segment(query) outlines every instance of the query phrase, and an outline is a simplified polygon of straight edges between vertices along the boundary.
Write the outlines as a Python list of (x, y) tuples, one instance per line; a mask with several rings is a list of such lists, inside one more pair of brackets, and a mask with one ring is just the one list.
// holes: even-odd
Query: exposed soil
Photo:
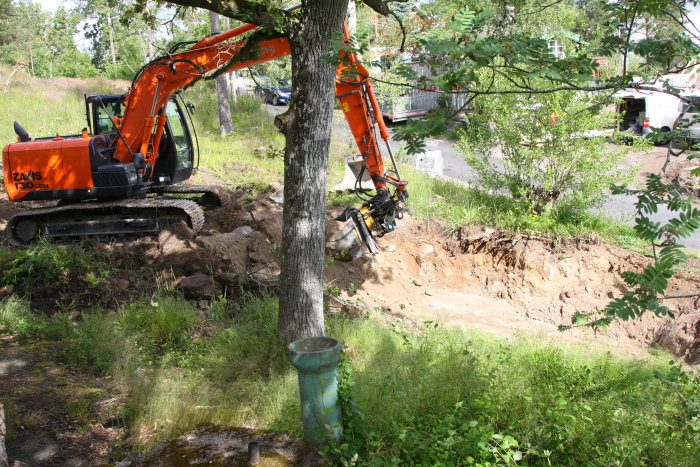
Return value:
[(661, 172), (667, 161), (668, 153), (668, 148), (662, 146), (658, 147), (652, 147), (645, 150), (640, 150), (630, 151), (625, 157), (620, 166), (629, 167), (635, 166), (639, 168), (636, 178), (636, 182), (644, 182), (646, 178), (649, 174), (661, 174), (665, 183), (677, 183), (686, 188), (689, 194), (700, 195), (700, 178), (692, 175), (690, 171), (695, 168), (700, 167), (700, 163), (699, 159), (687, 160), (687, 153), (678, 157), (670, 156), (665, 172)]
[[(570, 324), (574, 312), (598, 310), (623, 293), (622, 270), (642, 268), (650, 259), (590, 237), (559, 242), (522, 235), (506, 235), (496, 230), (476, 227), (463, 228), (448, 238), (439, 224), (404, 217), (397, 231), (378, 241), (382, 251), (376, 256), (367, 255), (353, 262), (333, 261), (328, 251), (326, 275), (329, 309), (351, 311), (371, 307), (413, 323), (429, 320), (511, 337), (525, 332), (565, 343), (580, 343), (639, 356), (645, 355), (650, 345), (659, 344), (689, 364), (700, 364), (700, 298), (671, 299), (664, 303), (677, 311), (678, 320), (648, 316), (629, 322), (616, 323), (606, 330), (575, 329), (561, 334), (557, 326)], [(81, 308), (97, 303), (114, 307), (152, 292), (157, 283), (181, 287), (187, 298), (204, 303), (224, 291), (231, 297), (253, 290), (275, 290), (279, 264), (282, 207), (265, 196), (247, 202), (248, 193), (237, 191), (228, 205), (208, 212), (205, 227), (197, 237), (184, 225), (164, 231), (156, 238), (120, 241), (93, 247), (120, 260), (120, 266), (99, 289), (99, 297), (79, 302)], [(90, 387), (105, 391), (103, 381), (72, 374), (54, 361), (50, 347), (36, 346), (6, 337), (0, 350), (0, 392), (6, 405), (13, 407), (8, 418), (15, 437), (8, 442), (9, 456), (39, 465), (82, 465), (108, 461), (109, 443), (116, 443), (121, 434), (104, 418), (78, 430), (66, 408), (72, 401), (62, 387)], [(693, 295), (700, 291), (700, 276), (681, 270), (672, 281), (667, 293), (673, 296)], [(30, 290), (33, 307), (50, 313), (56, 310), (56, 300), (73, 289), (56, 291), (43, 284), (44, 289)], [(28, 207), (10, 204), (4, 196), (0, 200), (0, 232), (11, 215)], [(333, 219), (339, 212), (327, 212), (328, 237), (341, 226)], [(45, 458), (26, 458), (30, 453), (54, 453)], [(700, 259), (688, 266), (700, 270)]]
[[(375, 307), (412, 320), (437, 320), (465, 327), (511, 336), (519, 332), (530, 332), (569, 342), (582, 340), (640, 355), (652, 344), (660, 343), (690, 364), (700, 363), (699, 326), (691, 317), (700, 315), (699, 300), (691, 298), (668, 300), (664, 302), (687, 321), (682, 338), (667, 333), (680, 322), (651, 316), (625, 323), (617, 323), (603, 331), (577, 330), (560, 333), (557, 326), (570, 324), (574, 312), (601, 310), (612, 298), (621, 296), (624, 286), (619, 274), (626, 269), (641, 269), (650, 259), (618, 247), (605, 244), (595, 239), (577, 239), (553, 244), (550, 240), (518, 235), (505, 235), (495, 230), (475, 227), (461, 229), (449, 238), (439, 224), (413, 220), (406, 215), (397, 231), (379, 241), (382, 251), (377, 256), (368, 255), (353, 262), (331, 261), (326, 270), (326, 281), (332, 306), (359, 301), (362, 306)], [(98, 304), (112, 308), (142, 295), (149, 295), (158, 282), (183, 287), (187, 297), (205, 300), (225, 290), (230, 298), (252, 289), (269, 288), (274, 290), (279, 269), (278, 247), (282, 240), (281, 206), (264, 196), (246, 203), (246, 193), (238, 191), (227, 206), (207, 212), (206, 228), (197, 236), (184, 226), (162, 232), (159, 236), (96, 246), (100, 253), (118, 258), (122, 266), (108, 278), (108, 286), (91, 287), (77, 282), (62, 290), (56, 284), (40, 284), (29, 290), (34, 308), (51, 313), (68, 293), (77, 300), (77, 309)], [(667, 291), (670, 296), (692, 295), (700, 290), (700, 277), (689, 272), (679, 270)], [(0, 229), (8, 216), (24, 208), (0, 199)], [(342, 225), (333, 219), (339, 212), (327, 212), (329, 235)], [(212, 277), (213, 283), (184, 280), (195, 275)], [(690, 270), (700, 269), (700, 260), (691, 260)]]
[(123, 438), (123, 430), (117, 427), (114, 418), (115, 397), (110, 394), (108, 379), (91, 377), (75, 372), (60, 363), (56, 356), (59, 346), (50, 344), (24, 341), (8, 336), (0, 338), (0, 394), (4, 403), (8, 431), (6, 441), (7, 452), (10, 459), (32, 465), (53, 466), (70, 466), (99, 465), (114, 460), (109, 456), (116, 454), (114, 447), (117, 441)]

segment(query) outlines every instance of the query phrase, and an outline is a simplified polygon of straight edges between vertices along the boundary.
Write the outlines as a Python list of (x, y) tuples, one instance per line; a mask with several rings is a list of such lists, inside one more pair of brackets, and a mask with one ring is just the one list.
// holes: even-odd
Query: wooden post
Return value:
[(0, 467), (9, 467), (8, 459), (5, 447), (5, 433), (6, 429), (5, 424), (5, 420), (4, 407), (2, 403), (0, 403)]

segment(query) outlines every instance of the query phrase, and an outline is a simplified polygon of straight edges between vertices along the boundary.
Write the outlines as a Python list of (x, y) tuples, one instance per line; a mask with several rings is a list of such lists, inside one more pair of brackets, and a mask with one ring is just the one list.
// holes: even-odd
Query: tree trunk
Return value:
[[(226, 76), (227, 88), (230, 93), (233, 102), (236, 103), (237, 101), (237, 95), (235, 85), (236, 73), (235, 71), (222, 75)], [(228, 17), (222, 16), (220, 18), (221, 22), (221, 26), (224, 31), (230, 30), (230, 20)]]
[(8, 457), (6, 452), (5, 443), (5, 430), (6, 432), (5, 420), (4, 407), (2, 403), (0, 403), (0, 467), (8, 467)]
[(332, 120), (335, 67), (321, 58), (328, 53), (332, 37), (341, 31), (348, 0), (307, 0), (299, 23), (293, 26), (290, 35), (293, 91), (290, 107), (286, 113), (277, 117), (275, 123), (286, 136), (285, 159), (282, 261), (279, 303), (278, 335), (285, 344), (304, 337), (316, 336), (324, 334), (323, 297), (326, 179)]
[(111, 63), (116, 65), (116, 56), (114, 39), (114, 35), (111, 15), (108, 11), (106, 14), (107, 18), (108, 33), (109, 39), (109, 43), (111, 58)]
[(351, 35), (357, 35), (357, 22), (356, 5), (354, 0), (350, 0), (348, 3), (347, 18), (348, 28)]
[[(218, 109), (220, 124), (220, 130), (222, 135), (230, 133), (234, 130), (233, 129), (229, 99), (229, 92), (228, 83), (225, 73), (216, 78), (216, 85), (218, 101)], [(217, 13), (211, 11), (209, 12), (212, 33), (221, 33), (219, 17)]]

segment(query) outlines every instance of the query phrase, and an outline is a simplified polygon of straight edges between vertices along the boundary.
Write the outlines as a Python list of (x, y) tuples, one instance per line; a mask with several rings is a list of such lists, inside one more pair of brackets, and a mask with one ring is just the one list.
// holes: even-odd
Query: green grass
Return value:
[(46, 326), (46, 319), (33, 313), (30, 308), (28, 303), (14, 295), (12, 295), (0, 300), (0, 333), (3, 333), (3, 327), (5, 331), (22, 337), (30, 337), (43, 334)]
[(195, 126), (199, 136), (200, 152), (200, 166), (208, 169), (224, 180), (237, 186), (245, 186), (260, 192), (266, 190), (270, 183), (281, 181), (283, 173), (283, 162), (281, 156), (284, 146), (284, 138), (274, 127), (273, 118), (267, 113), (259, 97), (247, 94), (240, 95), (236, 102), (230, 102), (234, 132), (223, 136), (219, 134), (218, 111), (214, 82), (205, 82), (186, 91), (183, 96), (185, 100), (193, 102), (195, 106), (194, 116)]
[(82, 80), (65, 78), (41, 79), (30, 78), (25, 72), (19, 72), (14, 75), (7, 90), (4, 92), (4, 84), (11, 69), (3, 65), (0, 69), (1, 82), (3, 86), (0, 90), (0, 146), (17, 141), (13, 126), (13, 121), (19, 122), (32, 137), (78, 134), (87, 125), (83, 95), (108, 94), (124, 91), (125, 82), (117, 82), (96, 78)]
[(0, 284), (9, 284), (26, 289), (32, 285), (49, 282), (66, 285), (70, 282), (78, 280), (97, 286), (109, 273), (114, 268), (115, 262), (97, 255), (80, 245), (65, 246), (54, 244), (44, 238), (25, 249), (15, 250), (0, 247)]
[[(327, 333), (343, 339), (354, 385), (343, 375), (344, 395), (350, 393), (364, 416), (348, 416), (348, 449), (358, 453), (359, 464), (424, 465), (469, 463), (469, 458), (482, 465), (511, 462), (522, 455), (528, 464), (575, 465), (695, 465), (700, 439), (700, 377), (684, 372), (659, 352), (643, 360), (619, 357), (583, 346), (562, 346), (523, 336), (510, 341), (495, 337), (427, 323), (419, 331), (384, 326), (375, 320), (334, 315), (327, 318)], [(296, 375), (276, 337), (277, 309), (274, 298), (250, 299), (236, 306), (223, 300), (212, 305), (218, 309), (198, 314), (192, 305), (175, 296), (158, 296), (154, 301), (134, 304), (118, 312), (85, 312), (80, 320), (63, 316), (32, 321), (29, 309), (14, 297), (0, 303), (0, 321), (6, 331), (55, 338), (63, 342), (63, 358), (72, 365), (110, 376), (126, 397), (120, 417), (130, 434), (131, 449), (144, 450), (160, 439), (181, 435), (201, 423), (243, 425), (301, 433)]]
[(605, 217), (583, 212), (557, 210), (539, 215), (531, 211), (524, 205), (509, 197), (493, 195), (469, 188), (454, 182), (434, 179), (408, 168), (403, 170), (404, 175), (409, 182), (410, 197), (408, 202), (414, 215), (419, 218), (435, 217), (445, 219), (449, 228), (454, 229), (461, 225), (482, 224), (512, 231), (518, 231), (554, 237), (568, 237), (582, 235), (598, 234), (607, 240), (616, 242), (624, 236), (636, 237), (632, 228)]
[[(236, 185), (248, 187), (258, 191), (266, 191), (269, 185), (274, 182), (282, 183), (283, 178), (283, 166), (284, 136), (274, 127), (274, 117), (269, 114), (258, 97), (250, 94), (240, 94), (236, 102), (231, 102), (231, 106), (234, 129), (233, 133), (223, 136), (217, 133), (219, 128), (216, 97), (212, 84), (207, 83), (203, 86), (189, 89), (185, 97), (192, 100), (196, 107), (194, 118), (199, 137), (201, 152), (201, 166), (210, 170), (226, 181)], [(333, 186), (341, 180), (343, 175), (345, 158), (353, 155), (357, 150), (354, 143), (334, 134), (331, 140), (329, 164), (328, 186)]]

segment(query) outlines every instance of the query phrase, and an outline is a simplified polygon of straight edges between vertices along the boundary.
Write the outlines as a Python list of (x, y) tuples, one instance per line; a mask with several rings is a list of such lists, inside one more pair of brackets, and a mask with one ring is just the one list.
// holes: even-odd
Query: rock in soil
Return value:
[(197, 299), (209, 299), (220, 295), (222, 291), (221, 286), (210, 276), (203, 274), (195, 274), (185, 278), (180, 282), (179, 286), (186, 298)]
[(700, 310), (697, 310), (669, 321), (657, 332), (655, 339), (655, 343), (664, 348), (673, 354), (684, 359), (688, 364), (695, 365), (700, 364)]

